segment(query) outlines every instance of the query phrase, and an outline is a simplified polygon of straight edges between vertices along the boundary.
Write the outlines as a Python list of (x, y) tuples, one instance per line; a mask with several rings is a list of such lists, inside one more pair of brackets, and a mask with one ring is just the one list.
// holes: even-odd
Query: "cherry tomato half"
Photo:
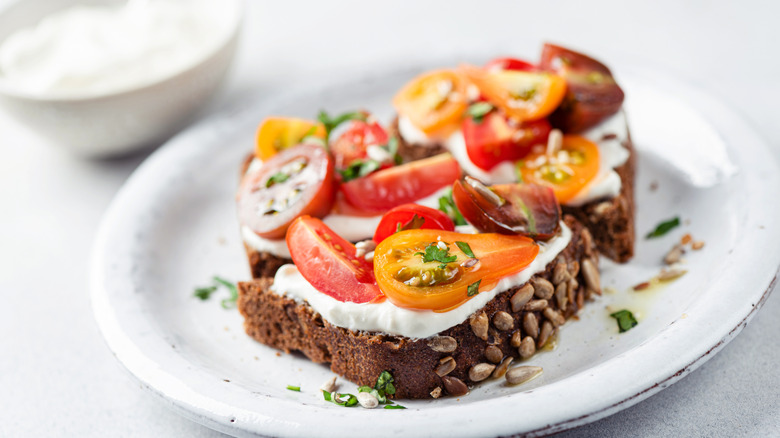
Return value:
[(330, 146), (330, 148), (335, 160), (335, 165), (337, 169), (344, 169), (356, 160), (363, 160), (367, 158), (367, 147), (373, 145), (385, 145), (388, 141), (388, 135), (384, 128), (377, 122), (367, 122), (359, 120), (354, 120), (346, 131), (337, 138)]
[(532, 146), (545, 143), (551, 129), (549, 122), (545, 119), (518, 124), (509, 122), (503, 115), (496, 111), (492, 111), (484, 116), (481, 120), (477, 121), (470, 117), (464, 119), (462, 129), (469, 159), (479, 168), (488, 171), (500, 163), (506, 161), (515, 161), (521, 159), (529, 153)]
[[(440, 311), (447, 311), (460, 305), (480, 292), (492, 289), (501, 278), (519, 272), (531, 263), (538, 253), (540, 247), (527, 237), (495, 234), (466, 234), (437, 230), (408, 230), (391, 235), (376, 247), (374, 257), (374, 273), (378, 284), (388, 300), (399, 307)], [(474, 257), (468, 256), (463, 247), (472, 252)]]
[(602, 63), (583, 54), (558, 46), (550, 44), (545, 44), (542, 51), (541, 68), (553, 72), (565, 78), (567, 85), (567, 93), (561, 106), (550, 117), (552, 125), (568, 133), (581, 132), (596, 125), (609, 116), (614, 114), (621, 108), (624, 97), (624, 93), (614, 79), (609, 69)]
[(440, 189), (451, 184), (460, 177), (460, 168), (456, 160), (449, 154), (445, 153), (432, 157), (377, 171), (366, 176), (348, 182), (341, 185), (341, 190), (346, 201), (354, 207), (365, 212), (371, 212), (379, 214), (399, 205), (413, 202), (431, 195)]
[(556, 109), (561, 102), (566, 91), (566, 83), (564, 79), (557, 75), (545, 72), (533, 72), (509, 70), (487, 71), (481, 68), (467, 65), (463, 65), (459, 69), (467, 78), (475, 84), (485, 98), (493, 104), (500, 108), (510, 117), (518, 121), (529, 121), (538, 120), (546, 117)]
[(333, 160), (324, 148), (313, 144), (300, 144), (276, 154), (263, 164), (259, 171), (243, 176), (237, 196), (239, 219), (242, 224), (247, 226), (260, 236), (269, 239), (280, 239), (284, 237), (290, 223), (298, 216), (305, 215), (323, 217), (331, 210), (336, 192)]
[(326, 136), (325, 128), (321, 123), (303, 119), (284, 117), (268, 117), (260, 125), (257, 132), (256, 147), (256, 151), (255, 155), (261, 160), (267, 160), (282, 150), (299, 144), (306, 136), (310, 136), (324, 140)]
[(428, 229), (454, 231), (455, 226), (451, 218), (442, 211), (428, 207), (415, 204), (403, 204), (392, 209), (383, 216), (376, 230), (373, 240), (377, 243), (379, 243), (391, 235), (401, 230), (414, 229)]
[(548, 156), (546, 149), (540, 148), (528, 155), (520, 166), (520, 171), (525, 182), (544, 185), (552, 188), (559, 202), (563, 204), (570, 200), (586, 186), (598, 173), (600, 165), (599, 150), (597, 145), (583, 137), (575, 135), (564, 135), (560, 151), (555, 152), (552, 156)]
[(467, 82), (457, 71), (449, 70), (440, 70), (426, 73), (415, 78), (404, 86), (394, 97), (393, 103), (398, 113), (408, 118), (413, 125), (430, 136), (442, 138), (453, 132), (457, 127), (463, 114), (467, 107), (466, 90)]
[(364, 257), (356, 257), (356, 250), (355, 246), (335, 233), (320, 220), (306, 215), (295, 220), (288, 230), (286, 239), (292, 259), (303, 277), (317, 290), (342, 302), (367, 303), (382, 296), (374, 278), (372, 262), (366, 261)]
[(505, 70), (509, 70), (533, 72), (540, 70), (537, 66), (522, 60), (510, 57), (499, 57), (501, 58), (496, 58), (487, 63), (484, 68), (489, 71)]
[(453, 200), (461, 213), (467, 221), (482, 232), (496, 232), (506, 234), (519, 234), (544, 240), (558, 233), (561, 210), (553, 192), (549, 187), (532, 184), (501, 184), (488, 187), (473, 178), (467, 177), (464, 182), (458, 181), (453, 185)]

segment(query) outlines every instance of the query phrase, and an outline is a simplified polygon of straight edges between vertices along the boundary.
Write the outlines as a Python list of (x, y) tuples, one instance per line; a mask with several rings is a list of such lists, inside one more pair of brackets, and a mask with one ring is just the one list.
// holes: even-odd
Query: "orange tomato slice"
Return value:
[(547, 151), (539, 148), (527, 156), (519, 165), (524, 182), (545, 185), (553, 189), (559, 202), (564, 203), (571, 199), (584, 188), (586, 184), (598, 174), (600, 165), (599, 150), (597, 145), (581, 136), (573, 135), (564, 135), (561, 150), (551, 156), (547, 155)]
[(260, 125), (257, 132), (255, 155), (261, 160), (267, 160), (282, 150), (299, 144), (304, 137), (310, 136), (318, 138), (325, 139), (326, 133), (324, 126), (317, 122), (303, 119), (284, 117), (268, 117)]
[[(493, 288), (500, 279), (520, 271), (529, 265), (538, 254), (539, 246), (528, 237), (490, 233), (480, 234), (465, 234), (440, 230), (417, 229), (398, 232), (388, 237), (376, 247), (374, 257), (374, 273), (377, 283), (389, 301), (400, 307), (444, 312), (455, 308), (479, 293)], [(462, 249), (471, 250), (476, 261)], [(437, 259), (430, 259), (433, 254)]]
[(452, 133), (458, 126), (462, 116), (467, 108), (466, 87), (467, 83), (464, 77), (454, 70), (438, 70), (418, 76), (404, 86), (396, 95), (393, 100), (393, 104), (398, 113), (408, 118), (413, 125), (430, 136), (442, 138)]
[(566, 92), (566, 80), (560, 76), (546, 72), (535, 72), (512, 70), (494, 70), (490, 71), (470, 65), (463, 65), (459, 69), (467, 78), (475, 84), (485, 98), (505, 112), (508, 116), (521, 122), (537, 120), (547, 117), (559, 106)]

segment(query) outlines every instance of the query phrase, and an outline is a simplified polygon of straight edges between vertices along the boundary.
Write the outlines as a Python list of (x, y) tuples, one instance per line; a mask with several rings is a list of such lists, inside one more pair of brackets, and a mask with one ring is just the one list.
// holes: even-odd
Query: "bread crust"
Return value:
[[(489, 328), (484, 338), (478, 337), (469, 319), (436, 335), (449, 336), (457, 340), (457, 348), (449, 353), (434, 351), (429, 345), (430, 339), (416, 339), (379, 333), (358, 332), (335, 326), (325, 320), (306, 303), (300, 303), (271, 291), (272, 279), (267, 277), (239, 284), (238, 308), (245, 319), (244, 326), (247, 334), (259, 342), (288, 352), (299, 351), (316, 363), (329, 363), (332, 371), (360, 385), (373, 385), (382, 371), (389, 371), (395, 378), (396, 398), (428, 399), (436, 388), (447, 394), (447, 386), (435, 371), (441, 360), (451, 356), (457, 365), (445, 376), (458, 379), (470, 385), (475, 383), (469, 377), (469, 370), (476, 364), (489, 362), (486, 353), (487, 346), (494, 345), (500, 350), (504, 358), (520, 356), (519, 349), (511, 344), (514, 335), (517, 339), (530, 337), (535, 349), (544, 346), (543, 332), (547, 329), (547, 342), (552, 339), (559, 324), (577, 313), (591, 295), (600, 292), (598, 284), (591, 288), (583, 275), (582, 263), (598, 266), (598, 254), (593, 245), (593, 240), (588, 230), (572, 216), (566, 216), (565, 221), (572, 231), (572, 238), (569, 244), (554, 261), (547, 266), (545, 271), (534, 276), (528, 284), (544, 279), (552, 283), (556, 291), (547, 301), (546, 310), (522, 308), (515, 313), (512, 308), (511, 298), (523, 285), (501, 293), (471, 317), (487, 318)], [(499, 330), (493, 320), (497, 312), (505, 312), (512, 317), (512, 329)]]

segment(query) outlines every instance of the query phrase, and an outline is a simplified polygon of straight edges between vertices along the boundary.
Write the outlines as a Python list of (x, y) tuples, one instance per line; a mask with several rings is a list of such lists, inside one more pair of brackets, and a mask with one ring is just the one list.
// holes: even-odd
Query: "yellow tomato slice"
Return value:
[(267, 160), (282, 150), (299, 144), (304, 137), (309, 136), (325, 139), (326, 133), (324, 126), (317, 122), (303, 119), (283, 117), (268, 117), (260, 125), (257, 132), (256, 147), (255, 155), (261, 160)]
[(554, 111), (560, 104), (566, 92), (566, 80), (560, 76), (546, 72), (534, 72), (511, 70), (495, 70), (491, 71), (468, 65), (464, 65), (459, 68), (467, 78), (474, 83), (486, 99), (501, 109), (510, 117), (520, 122), (538, 120), (546, 117)]
[(546, 185), (553, 189), (559, 202), (564, 203), (570, 200), (578, 193), (598, 174), (600, 165), (599, 150), (597, 145), (581, 136), (573, 135), (564, 135), (561, 149), (549, 156), (546, 150), (539, 149), (534, 151), (525, 158), (519, 166), (524, 182)]
[(439, 70), (423, 74), (415, 78), (404, 86), (394, 98), (393, 103), (398, 113), (408, 118), (413, 125), (428, 135), (434, 137), (444, 137), (452, 133), (459, 125), (462, 116), (467, 108), (466, 87), (467, 83), (464, 77), (454, 70)]
[[(388, 237), (376, 247), (374, 257), (374, 273), (380, 289), (394, 305), (405, 308), (444, 311), (455, 308), (479, 293), (493, 288), (500, 279), (520, 271), (529, 265), (538, 253), (539, 247), (532, 239), (521, 236), (490, 233), (478, 234), (465, 234), (440, 230), (417, 229), (398, 232)], [(467, 254), (472, 251), (474, 258)]]

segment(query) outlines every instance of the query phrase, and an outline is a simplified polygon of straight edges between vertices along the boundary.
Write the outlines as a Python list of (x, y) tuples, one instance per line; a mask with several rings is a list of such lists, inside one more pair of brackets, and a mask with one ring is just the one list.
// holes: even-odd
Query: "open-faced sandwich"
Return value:
[[(600, 290), (597, 249), (622, 262), (633, 254), (633, 153), (620, 106), (623, 96), (606, 67), (590, 58), (553, 46), (545, 46), (542, 63), (536, 66), (505, 57), (482, 68), (467, 66), (424, 74), (403, 87), (394, 100), (399, 116), (389, 134), (369, 113), (360, 111), (333, 118), (321, 112), (319, 122), (288, 118), (268, 118), (260, 125), (255, 153), (245, 161), (237, 200), (242, 234), (254, 280), (239, 284), (239, 304), (247, 333), (259, 342), (287, 351), (300, 351), (315, 362), (329, 363), (333, 371), (360, 385), (373, 385), (380, 377), (392, 374), (395, 398), (425, 398), (465, 394), (472, 383), (505, 376), (513, 384), (534, 376), (536, 369), (507, 373), (512, 362), (529, 358), (553, 339), (559, 327)], [(341, 135), (330, 136), (343, 123)]]

